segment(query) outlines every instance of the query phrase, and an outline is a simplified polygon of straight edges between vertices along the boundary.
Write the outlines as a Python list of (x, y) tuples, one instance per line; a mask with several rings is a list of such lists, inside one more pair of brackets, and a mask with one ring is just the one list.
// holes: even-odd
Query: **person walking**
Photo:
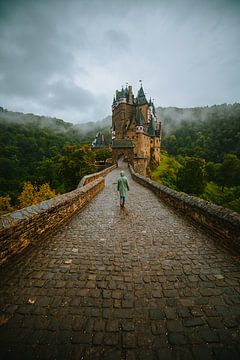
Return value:
[(118, 193), (119, 191), (120, 205), (122, 207), (124, 207), (125, 203), (125, 199), (127, 191), (129, 191), (129, 187), (128, 180), (123, 171), (120, 172), (120, 177), (118, 178), (117, 187)]

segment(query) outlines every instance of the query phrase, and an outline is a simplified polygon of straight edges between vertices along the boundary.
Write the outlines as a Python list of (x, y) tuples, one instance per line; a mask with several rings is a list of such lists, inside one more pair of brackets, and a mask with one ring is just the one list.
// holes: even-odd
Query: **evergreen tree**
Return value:
[(75, 145), (65, 145), (63, 155), (56, 157), (57, 165), (57, 170), (58, 174), (61, 178), (62, 184), (62, 191), (67, 192), (75, 189), (83, 176), (90, 174), (96, 171), (96, 167), (94, 163), (95, 157), (94, 152), (90, 150), (90, 146), (88, 145), (79, 146)]
[(225, 154), (224, 156), (224, 160), (220, 169), (221, 175), (222, 176), (224, 185), (228, 187), (232, 187), (235, 186), (240, 185), (240, 161), (236, 155), (232, 154)]
[(179, 170), (177, 174), (177, 181), (176, 181), (178, 189), (191, 195), (201, 195), (204, 191), (206, 185), (205, 166), (205, 162), (203, 159), (192, 157), (194, 158), (190, 158), (186, 159), (185, 163)]
[(100, 148), (95, 151), (95, 157), (97, 161), (104, 161), (104, 163), (107, 159), (112, 157), (112, 151), (108, 148)]

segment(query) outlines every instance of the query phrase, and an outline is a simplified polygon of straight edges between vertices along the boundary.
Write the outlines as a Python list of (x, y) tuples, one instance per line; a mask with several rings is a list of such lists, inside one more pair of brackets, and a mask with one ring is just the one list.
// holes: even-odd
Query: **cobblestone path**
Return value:
[(1, 359), (109, 359), (143, 360), (152, 359), (166, 360), (171, 359), (205, 359), (240, 359), (240, 269), (239, 258), (215, 244), (214, 240), (163, 204), (153, 193), (131, 180), (129, 173), (130, 188), (125, 209), (120, 209), (117, 198), (116, 187), (116, 179), (119, 173), (119, 169), (109, 174), (106, 179), (106, 189), (69, 222), (52, 235), (21, 255), (15, 263), (1, 270), (0, 296), (2, 313), (0, 317), (0, 345)]

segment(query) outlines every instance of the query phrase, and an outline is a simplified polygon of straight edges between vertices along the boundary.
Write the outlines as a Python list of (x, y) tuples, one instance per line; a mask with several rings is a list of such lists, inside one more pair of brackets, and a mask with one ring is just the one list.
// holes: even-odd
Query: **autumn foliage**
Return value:
[(13, 209), (11, 205), (11, 199), (9, 195), (5, 195), (7, 196), (0, 196), (0, 215), (5, 214), (3, 213), (11, 212)]
[(18, 198), (19, 202), (19, 208), (21, 208), (29, 206), (40, 203), (42, 201), (47, 200), (55, 196), (57, 196), (56, 195), (55, 191), (51, 189), (49, 184), (48, 183), (44, 183), (44, 184), (38, 187), (33, 185), (31, 182), (25, 182), (23, 187), (23, 191), (21, 193)]

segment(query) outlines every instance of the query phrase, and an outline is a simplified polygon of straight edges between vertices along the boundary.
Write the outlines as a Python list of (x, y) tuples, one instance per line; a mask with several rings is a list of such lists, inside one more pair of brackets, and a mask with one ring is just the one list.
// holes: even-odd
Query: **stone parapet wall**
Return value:
[(216, 205), (195, 197), (181, 193), (159, 184), (135, 172), (131, 166), (130, 167), (131, 174), (134, 180), (153, 191), (156, 195), (167, 203), (172, 207), (180, 211), (201, 225), (211, 233), (216, 235), (225, 241), (228, 246), (235, 249), (240, 250), (240, 215), (235, 212)]
[[(55, 197), (51, 199), (29, 207), (0, 216), (0, 266), (15, 254), (19, 253), (29, 245), (33, 244), (49, 232), (59, 226), (77, 212), (98, 193), (104, 188), (105, 184), (104, 178), (98, 175), (96, 180), (93, 173), (91, 182), (71, 192)], [(111, 171), (110, 168), (105, 170)]]
[(110, 166), (103, 170), (99, 172), (84, 176), (81, 180), (79, 184), (78, 183), (78, 188), (79, 188), (101, 177), (104, 177), (110, 172), (116, 168), (117, 168), (117, 165), (115, 164), (111, 166)]

